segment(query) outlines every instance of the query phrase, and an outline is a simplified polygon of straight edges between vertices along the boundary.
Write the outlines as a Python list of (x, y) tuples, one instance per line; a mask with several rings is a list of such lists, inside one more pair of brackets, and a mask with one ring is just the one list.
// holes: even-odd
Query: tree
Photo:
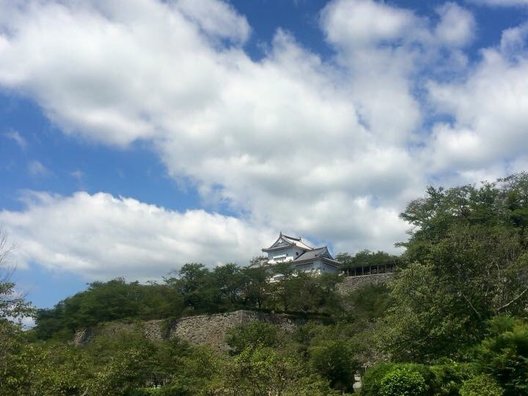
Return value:
[(330, 389), (325, 381), (312, 372), (293, 356), (283, 356), (273, 349), (264, 347), (246, 348), (229, 363), (224, 369), (223, 382), (220, 387), (227, 394), (263, 396), (268, 395), (307, 395), (322, 396), (337, 395), (338, 393)]
[(277, 347), (281, 342), (279, 328), (275, 325), (258, 321), (255, 321), (247, 324), (238, 326), (230, 330), (226, 336), (226, 341), (230, 348), (232, 354), (240, 354), (243, 350), (261, 347)]
[(216, 293), (211, 272), (203, 264), (197, 263), (187, 263), (179, 270), (176, 277), (165, 278), (165, 282), (174, 289), (182, 296), (184, 307), (188, 310), (198, 313), (214, 312)]
[(398, 275), (391, 292), (392, 304), (382, 322), (382, 326), (377, 329), (380, 341), (380, 348), (389, 352), (395, 361), (407, 361), (430, 362), (441, 356), (449, 355), (458, 352), (460, 347), (475, 341), (476, 335), (473, 331), (467, 332), (471, 314), (465, 307), (456, 307), (455, 301), (456, 297), (449, 292), (449, 284), (439, 283), (432, 266), (413, 263)]
[(361, 271), (360, 268), (378, 268), (381, 270), (388, 268), (392, 269), (396, 267), (400, 264), (400, 257), (381, 251), (373, 252), (369, 250), (363, 250), (358, 252), (353, 256), (348, 253), (339, 253), (335, 259), (341, 263), (340, 269), (350, 275), (354, 273), (354, 270)]
[(267, 302), (269, 294), (270, 285), (268, 281), (268, 273), (266, 268), (262, 267), (250, 267), (252, 266), (242, 268), (241, 273), (243, 281), (242, 288), (243, 302), (244, 306), (251, 309), (252, 308), (262, 309)]
[(461, 346), (477, 342), (482, 338), (486, 320), (500, 313), (523, 314), (528, 302), (528, 236), (525, 231), (528, 221), (528, 174), (519, 174), (491, 183), (483, 183), (481, 187), (465, 186), (447, 189), (428, 187), (425, 198), (411, 202), (401, 216), (413, 226), (409, 240), (403, 244), (407, 249), (404, 258), (407, 268), (403, 269), (395, 281), (392, 295), (392, 306), (381, 334), (389, 351), (400, 358), (427, 361), (440, 356), (456, 356), (462, 352)]
[(39, 339), (47, 339), (51, 338), (64, 339), (70, 338), (75, 330), (93, 326), (103, 322), (127, 319), (148, 320), (179, 316), (183, 310), (183, 301), (181, 295), (173, 288), (165, 284), (159, 284), (152, 282), (145, 284), (141, 284), (137, 281), (128, 283), (122, 278), (118, 278), (105, 282), (94, 282), (90, 284), (87, 290), (76, 294), (61, 301), (51, 309), (41, 309), (37, 311), (35, 333)]
[(14, 269), (9, 264), (9, 258), (12, 248), (8, 240), (7, 233), (0, 228), (0, 321), (5, 320), (21, 320), (22, 318), (32, 316), (34, 311), (30, 303), (26, 302), (24, 298), (15, 288), (15, 284), (10, 280)]
[(276, 272), (283, 276), (280, 281), (276, 282), (270, 284), (269, 288), (271, 295), (269, 301), (271, 308), (278, 311), (287, 312), (318, 313), (332, 313), (340, 311), (340, 300), (337, 294), (336, 285), (342, 280), (335, 274), (322, 274), (318, 276), (305, 272), (293, 270), (289, 263), (276, 264)]
[(0, 384), (0, 395), (17, 394), (17, 390), (24, 389), (28, 380), (31, 367), (23, 353), (25, 341), (23, 333), (21, 329), (21, 319), (33, 315), (33, 309), (30, 304), (25, 301), (23, 297), (15, 288), (15, 284), (10, 280), (14, 268), (9, 266), (9, 257), (12, 248), (8, 241), (7, 234), (0, 228)]
[(506, 396), (528, 395), (528, 322), (508, 316), (500, 316), (493, 318), (490, 322), (489, 334), (476, 349), (477, 356), (477, 360), (481, 369), (487, 374), (491, 375), (502, 387)]
[(355, 358), (356, 354), (353, 345), (350, 341), (329, 339), (321, 341), (312, 346), (309, 350), (310, 363), (317, 373), (329, 381), (331, 387), (343, 391), (353, 391), (352, 386), (354, 382), (354, 373), (359, 370), (360, 366), (359, 362)]

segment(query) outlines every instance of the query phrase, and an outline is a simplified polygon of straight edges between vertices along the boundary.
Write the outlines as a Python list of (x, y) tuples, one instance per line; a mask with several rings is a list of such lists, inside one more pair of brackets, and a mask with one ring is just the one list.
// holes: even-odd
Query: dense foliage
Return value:
[[(362, 251), (354, 255), (344, 253), (337, 256), (346, 272), (358, 267), (399, 268), (391, 283), (365, 285), (346, 293), (338, 293), (338, 284), (344, 277), (328, 276), (317, 277), (295, 272), (287, 265), (276, 265), (272, 270), (256, 265), (242, 267), (230, 264), (211, 269), (196, 263), (187, 264), (160, 283), (141, 284), (120, 279), (90, 284), (87, 290), (60, 302), (53, 309), (37, 311), (35, 330), (23, 332), (18, 324), (2, 319), (27, 313), (30, 308), (15, 292), (9, 280), (0, 281), (0, 395), (294, 395), (326, 395), (351, 393), (358, 373), (362, 373), (362, 395), (507, 396), (528, 395), (528, 175), (519, 174), (492, 183), (446, 189), (429, 187), (425, 197), (411, 202), (401, 216), (412, 226), (403, 256), (395, 257), (383, 252)], [(238, 308), (292, 313), (306, 322), (291, 331), (267, 323), (255, 322), (235, 327), (227, 336), (230, 353), (218, 353), (206, 347), (193, 346), (177, 339), (155, 341), (145, 338), (141, 322), (147, 320), (232, 311)], [(84, 347), (75, 347), (68, 343), (74, 330), (117, 319), (137, 323), (136, 330), (122, 335), (100, 336)], [(281, 273), (283, 281), (267, 281), (274, 273)]]
[(481, 340), (488, 320), (496, 315), (505, 314), (525, 316), (528, 299), (528, 235), (525, 230), (528, 223), (528, 175), (520, 174), (492, 183), (485, 183), (482, 187), (466, 186), (446, 190), (429, 188), (425, 198), (411, 202), (402, 216), (414, 226), (410, 239), (405, 243), (407, 268), (400, 272), (392, 290), (393, 305), (385, 319), (387, 331), (383, 340), (394, 359), (428, 362), (443, 356), (459, 357), (464, 352), (464, 348)]
[(161, 283), (141, 284), (137, 282), (128, 283), (123, 279), (115, 279), (108, 282), (95, 282), (90, 284), (87, 290), (79, 293), (60, 302), (52, 309), (42, 309), (37, 312), (35, 333), (39, 339), (69, 339), (75, 330), (114, 320), (143, 320), (173, 318), (189, 315), (226, 312), (240, 309), (263, 310), (279, 312), (294, 312), (304, 314), (325, 314), (336, 313), (341, 310), (339, 299), (336, 292), (336, 285), (340, 280), (338, 276), (328, 274), (315, 278), (305, 273), (294, 273), (289, 268), (279, 266), (275, 269), (285, 275), (281, 283), (268, 283), (269, 274), (264, 268), (240, 267), (232, 263), (209, 270), (203, 264), (190, 263), (183, 266), (179, 272), (168, 277)]

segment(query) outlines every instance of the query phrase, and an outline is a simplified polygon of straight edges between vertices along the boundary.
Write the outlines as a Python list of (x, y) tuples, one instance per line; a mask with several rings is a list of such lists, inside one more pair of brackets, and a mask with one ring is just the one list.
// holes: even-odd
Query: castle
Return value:
[(293, 237), (286, 235), (281, 232), (278, 238), (270, 247), (262, 249), (262, 252), (267, 253), (267, 260), (266, 264), (270, 266), (279, 263), (290, 263), (292, 268), (298, 271), (318, 274), (327, 273), (338, 273), (340, 263), (333, 258), (326, 246), (318, 248), (313, 248), (304, 243), (301, 238)]

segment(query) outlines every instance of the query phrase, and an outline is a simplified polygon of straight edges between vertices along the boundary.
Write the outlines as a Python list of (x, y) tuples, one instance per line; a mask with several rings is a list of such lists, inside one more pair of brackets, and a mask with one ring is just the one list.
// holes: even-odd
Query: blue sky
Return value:
[(0, 223), (14, 246), (10, 262), (18, 268), (13, 279), (38, 307), (49, 307), (93, 281), (123, 276), (130, 280), (158, 279), (187, 262), (202, 262), (210, 267), (231, 261), (244, 265), (281, 231), (302, 236), (312, 244), (328, 244), (334, 252), (368, 249), (398, 252), (393, 243), (406, 239), (407, 226), (397, 217), (409, 201), (421, 196), (427, 184), (448, 186), (490, 180), (528, 169), (528, 0), (416, 1), (333, 0), (229, 0), (114, 0), (58, 1), (0, 0)]

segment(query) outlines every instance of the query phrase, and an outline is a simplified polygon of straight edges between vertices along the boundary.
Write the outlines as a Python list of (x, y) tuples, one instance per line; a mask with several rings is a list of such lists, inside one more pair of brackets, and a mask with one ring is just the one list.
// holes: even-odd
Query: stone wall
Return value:
[(94, 328), (83, 329), (76, 333), (73, 341), (75, 345), (85, 345), (99, 335), (110, 336), (141, 331), (148, 338), (152, 340), (160, 340), (178, 337), (193, 344), (202, 345), (207, 345), (219, 351), (225, 351), (229, 349), (225, 341), (225, 337), (228, 331), (237, 326), (257, 321), (275, 324), (285, 331), (292, 331), (307, 320), (290, 315), (266, 313), (241, 310), (228, 313), (192, 316), (175, 320), (169, 323), (164, 320), (156, 320), (137, 323), (115, 322), (106, 323)]
[(394, 273), (390, 272), (385, 273), (375, 274), (355, 276), (350, 276), (345, 278), (342, 283), (338, 284), (338, 290), (341, 294), (345, 294), (355, 290), (366, 285), (375, 285), (388, 283), (394, 276)]
[(229, 348), (225, 342), (225, 337), (228, 331), (237, 326), (257, 321), (275, 324), (286, 331), (292, 331), (303, 321), (292, 316), (286, 315), (271, 314), (259, 312), (241, 310), (233, 312), (222, 314), (202, 315), (187, 317), (174, 321), (169, 330), (169, 337), (178, 337), (188, 341), (193, 344), (206, 345), (218, 350), (226, 351)]

